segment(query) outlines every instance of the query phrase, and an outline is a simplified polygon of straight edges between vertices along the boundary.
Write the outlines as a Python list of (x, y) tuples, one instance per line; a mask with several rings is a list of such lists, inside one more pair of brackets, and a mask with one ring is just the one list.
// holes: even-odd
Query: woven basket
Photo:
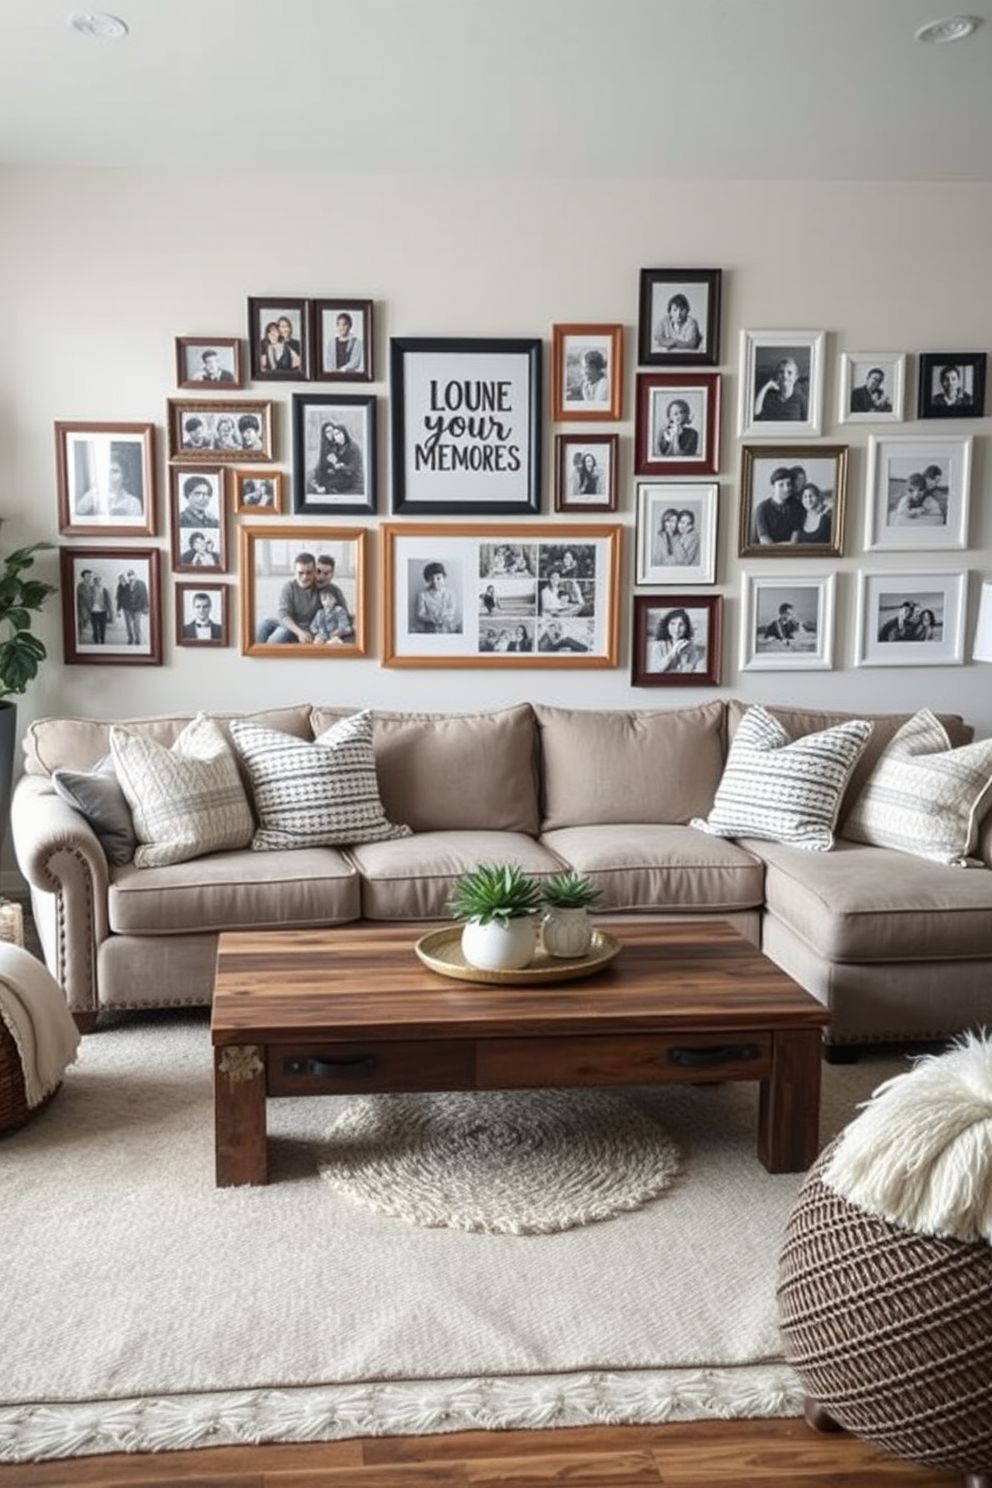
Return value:
[[(58, 1088), (54, 1089), (35, 1107), (28, 1107), (20, 1055), (14, 1039), (4, 1023), (0, 1020), (0, 1135), (5, 1135), (16, 1130), (28, 1122), (52, 1099)], [(24, 948), (23, 912), (20, 905), (10, 901), (0, 901), (0, 942), (13, 943)]]

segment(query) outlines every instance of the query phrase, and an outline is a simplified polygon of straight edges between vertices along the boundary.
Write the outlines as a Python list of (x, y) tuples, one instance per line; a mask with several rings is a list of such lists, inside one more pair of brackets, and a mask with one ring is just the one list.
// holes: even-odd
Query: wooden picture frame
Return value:
[(964, 641), (966, 572), (927, 571), (879, 572), (862, 571), (858, 577), (855, 667), (886, 666), (961, 665), (964, 659)]
[(150, 423), (95, 423), (58, 421), (54, 424), (59, 533), (69, 536), (156, 536), (154, 426)]
[(721, 595), (650, 594), (633, 596), (631, 685), (637, 687), (717, 686), (720, 678), (723, 602)]
[(636, 379), (635, 453), (634, 474), (670, 478), (716, 474), (719, 467), (721, 376), (715, 373), (638, 373)]
[(175, 583), (175, 645), (200, 649), (208, 647), (226, 647), (230, 645), (228, 618), (230, 586), (209, 581), (202, 583)]
[(561, 512), (617, 511), (619, 436), (615, 433), (584, 434), (577, 432), (555, 435), (555, 486), (554, 509)]
[(284, 491), (283, 473), (279, 470), (236, 470), (231, 471), (233, 487), (233, 509), (236, 514), (258, 516), (281, 515), (283, 511)]
[(833, 664), (834, 605), (836, 573), (830, 572), (818, 576), (745, 574), (742, 612), (740, 670), (830, 670)]
[(541, 407), (541, 343), (539, 339), (391, 338), (390, 349), (391, 446), (392, 511), (398, 514), (520, 515), (540, 512), (542, 430)]
[[(367, 563), (368, 529), (355, 527), (289, 525), (256, 527), (246, 524), (239, 528), (239, 542), (241, 654), (254, 657), (336, 659), (364, 657), (368, 646), (367, 603)], [(280, 593), (285, 585), (297, 582), (298, 561), (302, 559), (302, 568), (313, 573), (313, 582), (306, 589), (334, 588), (340, 605), (327, 608), (345, 610), (345, 616), (328, 616), (327, 635), (310, 643), (290, 638), (290, 633), (279, 623)], [(305, 634), (313, 634), (311, 618), (302, 627)]]
[(225, 467), (192, 466), (174, 465), (170, 467), (169, 523), (173, 571), (215, 574), (227, 571)]
[(618, 654), (618, 598), (621, 525), (554, 523), (526, 525), (460, 524), (440, 523), (382, 524), (382, 665), (395, 667), (615, 667)]
[(945, 550), (966, 549), (968, 536), (973, 440), (971, 435), (953, 439), (934, 436), (870, 437), (868, 447), (865, 501), (865, 550)]
[(903, 421), (904, 413), (907, 356), (903, 353), (887, 352), (847, 352), (841, 354), (838, 419), (842, 423), (880, 424)]
[[(61, 547), (60, 554), (64, 659), (65, 665), (162, 665), (162, 649), (160, 598), (160, 553), (157, 548)], [(140, 587), (124, 597), (121, 586), (132, 574)]]
[(269, 462), (273, 461), (273, 403), (266, 400), (239, 400), (235, 401), (168, 399), (169, 460), (212, 463)]
[(802, 438), (820, 435), (822, 428), (824, 374), (825, 332), (821, 330), (742, 330), (740, 338), (740, 392), (738, 414), (738, 432), (741, 437)]
[(275, 295), (248, 298), (247, 309), (250, 376), (252, 381), (306, 381), (310, 379), (310, 348), (311, 320), (310, 301), (305, 298)]
[(374, 375), (373, 300), (336, 298), (314, 299), (311, 304), (311, 336), (313, 379), (323, 381), (373, 381)]
[(984, 416), (987, 352), (924, 352), (919, 355), (918, 396), (917, 416), (921, 419), (944, 419), (979, 418)]
[(638, 482), (636, 489), (636, 546), (635, 585), (710, 584), (715, 581), (718, 516), (718, 483), (674, 483)]
[(231, 392), (244, 388), (242, 364), (242, 342), (236, 337), (179, 336), (175, 338), (176, 362), (176, 384), (179, 388), (198, 390), (215, 387)]
[(552, 327), (552, 417), (557, 421), (617, 421), (621, 418), (623, 382), (623, 327), (619, 324), (559, 324)]
[[(741, 445), (741, 462), (738, 555), (742, 557), (839, 557), (843, 554), (847, 487), (848, 445), (813, 444), (802, 446)], [(816, 499), (805, 494), (811, 487)]]
[(720, 322), (722, 271), (718, 269), (643, 269), (639, 273), (638, 361), (640, 365), (671, 366), (717, 366), (720, 361)]
[(377, 505), (377, 399), (371, 395), (319, 394), (307, 392), (292, 395), (293, 478), (292, 482), (293, 510), (299, 515), (373, 514)]

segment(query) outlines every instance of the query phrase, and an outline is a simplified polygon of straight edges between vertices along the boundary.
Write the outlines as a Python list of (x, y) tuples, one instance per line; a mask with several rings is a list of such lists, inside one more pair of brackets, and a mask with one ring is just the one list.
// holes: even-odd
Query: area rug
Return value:
[(597, 1090), (537, 1090), (377, 1095), (354, 1098), (341, 1111), (319, 1156), (319, 1172), (338, 1192), (381, 1213), (424, 1226), (521, 1235), (549, 1233), (612, 1218), (655, 1199), (669, 1186), (678, 1169), (678, 1151), (657, 1121), (624, 1096)]
[[(89, 1036), (53, 1104), (0, 1146), (0, 1460), (19, 1461), (103, 1453), (507, 1427), (544, 1427), (800, 1414), (799, 1383), (781, 1356), (774, 1293), (777, 1255), (801, 1176), (766, 1174), (755, 1156), (757, 1088), (747, 1085), (684, 1085), (624, 1092), (676, 1143), (681, 1171), (661, 1198), (612, 1219), (548, 1234), (518, 1236), (423, 1227), (374, 1212), (335, 1191), (318, 1170), (340, 1098), (277, 1100), (269, 1103), (270, 1184), (221, 1190), (215, 1188), (209, 1023), (203, 1014), (143, 1014)], [(869, 1058), (856, 1065), (825, 1067), (822, 1136), (839, 1131), (880, 1081), (906, 1067), (899, 1060)]]

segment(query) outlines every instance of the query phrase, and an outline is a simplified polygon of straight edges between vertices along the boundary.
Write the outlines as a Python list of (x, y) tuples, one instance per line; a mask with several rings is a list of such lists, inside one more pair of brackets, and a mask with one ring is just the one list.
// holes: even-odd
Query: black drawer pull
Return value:
[(669, 1061), (682, 1066), (701, 1068), (720, 1066), (728, 1063), (750, 1061), (757, 1059), (760, 1053), (758, 1046), (751, 1044), (743, 1044), (706, 1048), (673, 1047), (669, 1052)]
[(284, 1059), (283, 1070), (286, 1074), (305, 1075), (323, 1079), (353, 1078), (370, 1074), (377, 1068), (377, 1058), (372, 1055), (368, 1055), (334, 1061), (325, 1061), (314, 1058), (292, 1057)]

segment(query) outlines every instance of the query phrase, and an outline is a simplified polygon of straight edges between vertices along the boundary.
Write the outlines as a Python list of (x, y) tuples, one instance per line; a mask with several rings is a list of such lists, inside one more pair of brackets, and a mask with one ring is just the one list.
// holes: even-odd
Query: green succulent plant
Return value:
[(47, 656), (46, 646), (31, 632), (32, 612), (40, 611), (48, 597), (56, 592), (56, 587), (35, 578), (22, 577), (24, 571), (32, 567), (35, 553), (40, 550), (53, 548), (53, 543), (38, 542), (11, 552), (0, 564), (0, 659), (0, 701), (13, 694), (22, 694), (37, 674), (41, 663)]
[(574, 870), (566, 870), (553, 875), (543, 881), (542, 890), (543, 899), (550, 906), (558, 908), (586, 908), (600, 896), (601, 890), (594, 886), (590, 879), (579, 874)]
[(539, 912), (542, 900), (541, 885), (514, 863), (503, 864), (485, 863), (464, 874), (456, 882), (447, 908), (454, 918), (465, 921), (474, 920), (481, 924), (496, 923), (505, 927), (510, 920), (533, 915)]

